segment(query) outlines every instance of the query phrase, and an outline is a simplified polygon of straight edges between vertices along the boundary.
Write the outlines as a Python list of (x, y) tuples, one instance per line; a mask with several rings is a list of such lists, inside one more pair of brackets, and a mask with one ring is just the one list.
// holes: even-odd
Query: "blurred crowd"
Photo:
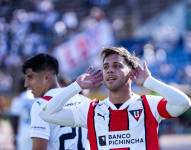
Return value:
[[(23, 6), (21, 1), (19, 1), (12, 6), (8, 5), (10, 1), (6, 0), (0, 3), (0, 78), (2, 79), (0, 82), (0, 92), (10, 94), (17, 93), (18, 82), (22, 76), (21, 67), (23, 60), (37, 53), (44, 52), (55, 54), (54, 53), (59, 46), (73, 38), (74, 40), (77, 34), (84, 32), (89, 32), (89, 37), (91, 38), (87, 43), (94, 40), (99, 42), (93, 44), (98, 47), (105, 46), (100, 44), (100, 37), (95, 35), (101, 34), (104, 30), (109, 30), (110, 34), (105, 37), (102, 41), (108, 41), (107, 44), (116, 44), (127, 47), (131, 51), (135, 51), (135, 53), (145, 60), (146, 60), (149, 66), (156, 76), (168, 82), (175, 81), (182, 84), (191, 82), (190, 51), (185, 50), (184, 39), (187, 39), (189, 44), (189, 36), (180, 35), (173, 26), (162, 26), (154, 35), (144, 38), (144, 42), (140, 43), (136, 36), (130, 38), (128, 37), (123, 37), (127, 27), (126, 24), (127, 20), (123, 20), (121, 16), (117, 16), (116, 10), (113, 15), (109, 12), (107, 7), (112, 1), (108, 0), (100, 1), (96, 0), (88, 1), (80, 1), (83, 6), (81, 9), (72, 10), (69, 8), (65, 10), (59, 9), (55, 5), (57, 1), (49, 0), (36, 1), (25, 0)], [(94, 56), (92, 60), (86, 51), (82, 51), (83, 55), (87, 55), (91, 61), (97, 63), (96, 55), (98, 53), (92, 53)], [(80, 46), (78, 43), (78, 47), (86, 48), (90, 51), (96, 51), (91, 47), (86, 45), (80, 41)], [(134, 2), (128, 2), (130, 8), (135, 6)], [(71, 55), (65, 54), (71, 63), (74, 63), (72, 59), (68, 58)], [(79, 50), (72, 52), (69, 49), (66, 53), (75, 53)], [(97, 25), (101, 25), (101, 28), (94, 30)], [(86, 8), (88, 2), (90, 8)], [(13, 7), (11, 10), (5, 7)], [(121, 9), (118, 7), (118, 14)], [(79, 72), (85, 71), (82, 68)], [(132, 43), (131, 47), (128, 43)], [(127, 3), (123, 5), (126, 7)]]
[[(72, 10), (67, 10), (63, 13), (56, 10), (54, 6), (54, 2), (49, 0), (44, 0), (42, 1), (29, 1), (30, 9), (26, 6), (26, 7), (14, 9), (9, 15), (0, 17), (0, 75), (1, 79), (0, 84), (0, 91), (3, 92), (15, 91), (17, 87), (15, 83), (17, 83), (19, 76), (21, 76), (21, 70), (20, 70), (23, 60), (35, 54), (43, 52), (48, 53), (54, 53), (55, 48), (63, 43), (81, 32), (90, 30), (99, 23), (100, 24), (105, 24), (106, 28), (110, 28), (110, 24), (105, 18), (104, 12), (98, 8), (91, 8), (87, 14), (83, 18), (79, 18), (78, 14)], [(0, 8), (1, 14), (5, 14), (4, 9), (1, 9)], [(4, 6), (0, 5), (3, 8)]]

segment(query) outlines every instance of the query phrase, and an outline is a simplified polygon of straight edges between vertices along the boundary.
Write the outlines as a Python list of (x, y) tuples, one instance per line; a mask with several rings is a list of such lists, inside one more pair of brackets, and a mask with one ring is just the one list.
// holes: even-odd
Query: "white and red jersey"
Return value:
[[(85, 149), (87, 142), (87, 129), (82, 128), (78, 127), (76, 128), (66, 127), (49, 123), (41, 119), (39, 115), (39, 111), (45, 106), (52, 97), (60, 91), (60, 89), (52, 89), (47, 92), (44, 97), (36, 99), (36, 100), (33, 105), (31, 111), (31, 138), (35, 138), (36, 137), (46, 139), (48, 140), (48, 150), (81, 150)], [(68, 101), (66, 105), (70, 106), (77, 105), (81, 103), (81, 96), (77, 94), (72, 98)]]
[(145, 87), (151, 90), (156, 91), (163, 96), (151, 96), (149, 95), (141, 97), (135, 94), (117, 109), (115, 105), (107, 98), (103, 101), (91, 101), (84, 97), (83, 96), (84, 101), (79, 105), (72, 107), (67, 108), (63, 107), (67, 100), (73, 96), (77, 93), (81, 91), (81, 87), (75, 82), (69, 86), (63, 89), (61, 93), (55, 96), (49, 104), (44, 107), (40, 113), (40, 115), (43, 119), (53, 123), (71, 126), (79, 126), (88, 128), (88, 135), (90, 143), (90, 149), (93, 150), (159, 150), (158, 137), (158, 126), (161, 120), (167, 118), (176, 117), (180, 115), (188, 109), (191, 105), (190, 100), (185, 94), (180, 91), (161, 82), (151, 77), (149, 77), (144, 84)]
[(95, 101), (91, 103), (89, 108), (87, 125), (88, 127), (88, 132), (90, 143), (91, 150), (135, 150), (159, 150), (158, 137), (158, 125), (162, 119), (167, 118), (171, 118), (170, 114), (166, 110), (166, 100), (161, 97), (155, 96), (141, 96), (135, 95), (127, 101), (118, 109), (110, 102), (108, 98), (103, 101)]

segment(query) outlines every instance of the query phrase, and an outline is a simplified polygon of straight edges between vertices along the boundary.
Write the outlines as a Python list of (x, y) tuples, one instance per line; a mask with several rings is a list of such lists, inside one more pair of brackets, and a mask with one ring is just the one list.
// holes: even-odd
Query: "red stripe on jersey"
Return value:
[(146, 98), (146, 96), (142, 96), (144, 111), (144, 115), (145, 119), (144, 117), (145, 125), (145, 132), (146, 146), (146, 150), (159, 150), (158, 136), (157, 131), (158, 123), (156, 119), (155, 118), (152, 113), (148, 102)]
[(97, 142), (96, 137), (95, 127), (94, 118), (94, 112), (95, 112), (94, 110), (98, 101), (92, 101), (90, 104), (89, 110), (88, 113), (87, 125), (88, 127), (88, 136), (90, 145), (90, 149), (93, 150), (98, 150)]
[[(109, 127), (109, 131), (116, 131), (129, 130), (129, 124), (128, 113), (127, 109), (121, 110), (113, 110), (109, 108), (110, 114)], [(129, 150), (129, 148), (113, 148), (115, 149), (110, 149), (113, 150)]]
[(166, 109), (166, 106), (167, 102), (164, 98), (161, 100), (160, 101), (158, 104), (157, 109), (161, 117), (166, 118), (166, 119), (173, 118), (168, 112)]
[(51, 96), (43, 96), (42, 98), (47, 101), (48, 101), (53, 97)]
[(110, 113), (109, 129), (111, 131), (117, 131), (128, 130), (129, 128), (128, 121), (129, 123), (128, 118), (128, 114), (127, 109), (123, 110), (113, 110), (109, 109)]

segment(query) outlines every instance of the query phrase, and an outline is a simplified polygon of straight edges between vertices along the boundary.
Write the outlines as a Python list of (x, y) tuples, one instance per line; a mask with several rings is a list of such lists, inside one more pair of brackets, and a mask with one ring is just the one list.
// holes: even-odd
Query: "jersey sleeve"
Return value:
[(79, 95), (79, 94), (75, 96), (71, 99), (75, 99), (77, 103), (75, 103), (77, 104), (71, 107), (72, 113), (73, 114), (75, 123), (74, 126), (78, 126), (87, 128), (87, 117), (90, 104), (90, 100), (86, 97), (82, 95)]
[[(184, 113), (184, 112), (190, 108), (191, 104), (190, 98), (184, 93), (178, 89), (166, 84), (165, 83), (158, 80), (151, 76), (149, 76), (144, 83), (144, 87), (152, 91), (154, 91), (158, 93), (163, 97), (166, 99), (156, 99), (160, 101), (160, 103), (157, 103), (157, 108), (163, 118), (168, 118), (170, 114), (170, 116), (177, 117)], [(169, 113), (169, 115), (166, 114)]]
[(164, 100), (166, 99), (160, 96), (155, 96), (147, 95), (146, 97), (150, 107), (152, 113), (158, 122), (159, 122), (164, 119), (168, 119), (173, 117), (168, 113), (167, 109), (166, 105), (167, 107), (167, 100)]
[[(89, 98), (79, 94), (76, 94), (67, 101), (63, 106), (59, 106), (59, 108), (50, 113), (48, 111), (44, 112), (44, 108), (46, 108), (47, 104), (45, 107), (43, 107), (40, 113), (40, 117), (44, 120), (50, 123), (66, 126), (73, 127), (87, 127), (87, 115), (89, 107), (90, 102)], [(56, 99), (55, 102), (52, 98), (52, 100), (48, 102), (48, 106), (52, 101), (52, 105), (54, 103), (54, 106), (60, 105), (56, 102), (60, 102), (62, 97), (58, 97), (61, 99)], [(51, 106), (52, 108), (53, 106), (53, 105)]]
[(46, 122), (40, 118), (39, 113), (41, 109), (42, 106), (43, 108), (44, 103), (43, 101), (39, 99), (40, 100), (36, 100), (33, 105), (31, 109), (31, 114), (30, 112), (31, 118), (31, 128), (30, 126), (31, 130), (30, 133), (31, 138), (36, 138), (34, 137), (46, 139), (48, 140), (50, 136), (50, 126), (48, 122)]

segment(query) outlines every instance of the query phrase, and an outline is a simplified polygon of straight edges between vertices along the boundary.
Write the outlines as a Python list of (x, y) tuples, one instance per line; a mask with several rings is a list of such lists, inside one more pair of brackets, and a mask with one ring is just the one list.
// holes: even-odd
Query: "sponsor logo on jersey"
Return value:
[(98, 137), (100, 146), (105, 146), (106, 144), (106, 136), (100, 136)]
[(140, 137), (135, 137), (131, 136), (131, 133), (124, 131), (113, 131), (115, 132), (110, 132), (106, 135), (104, 135), (98, 136), (99, 145), (104, 147), (106, 146), (108, 148), (116, 148), (131, 147), (131, 145), (138, 144), (140, 144), (144, 142), (144, 138)]
[(66, 106), (64, 107), (72, 106), (76, 106), (82, 103), (80, 102), (73, 102), (69, 103), (63, 106)]
[(142, 109), (137, 109), (139, 110), (133, 110), (129, 111), (132, 116), (133, 116), (136, 121), (138, 121), (142, 113)]
[(36, 126), (31, 126), (31, 128), (35, 129), (39, 129), (44, 130), (46, 129), (46, 127)]

